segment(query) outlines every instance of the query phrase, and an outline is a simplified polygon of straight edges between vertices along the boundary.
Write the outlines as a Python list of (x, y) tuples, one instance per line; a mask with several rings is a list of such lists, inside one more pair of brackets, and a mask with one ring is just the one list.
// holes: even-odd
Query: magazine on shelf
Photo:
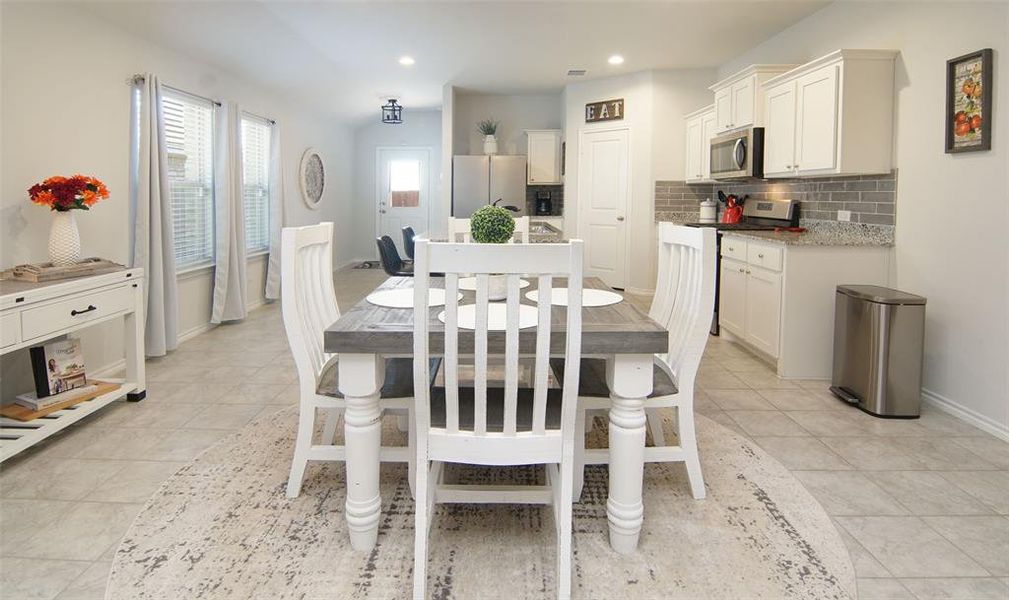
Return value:
[(95, 392), (99, 389), (99, 384), (92, 383), (87, 385), (42, 398), (38, 398), (36, 393), (32, 392), (18, 395), (15, 398), (14, 403), (32, 410), (37, 411), (43, 410), (49, 407), (79, 398), (83, 398)]
[(36, 389), (36, 395), (38, 399), (45, 398), (88, 385), (80, 339), (72, 338), (48, 343), (41, 346), (29, 348)]

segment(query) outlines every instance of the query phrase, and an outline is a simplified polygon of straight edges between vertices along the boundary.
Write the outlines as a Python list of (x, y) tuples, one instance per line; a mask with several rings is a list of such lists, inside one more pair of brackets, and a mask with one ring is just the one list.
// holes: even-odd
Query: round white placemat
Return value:
[[(620, 302), (624, 299), (621, 295), (611, 291), (595, 289), (583, 289), (582, 294), (582, 307), (598, 307), (612, 305)], [(551, 304), (558, 306), (568, 306), (568, 288), (556, 288), (552, 290), (551, 299)], [(538, 301), (538, 290), (534, 290), (526, 293), (526, 298), (534, 302)]]
[[(376, 305), (389, 308), (412, 308), (414, 300), (414, 288), (400, 288), (398, 289), (384, 290), (375, 292), (366, 297), (367, 301)], [(428, 289), (428, 306), (441, 306), (445, 304), (446, 295), (444, 289)], [(462, 299), (462, 293), (457, 296)]]
[[(458, 279), (458, 289), (468, 291), (476, 291), (476, 277), (466, 277)], [(520, 278), (520, 289), (528, 287), (530, 285), (529, 281)]]
[[(502, 331), (506, 330), (507, 304), (488, 304), (488, 331)], [(458, 307), (457, 317), (459, 328), (475, 330), (476, 305), (464, 305)], [(536, 307), (525, 305), (519, 305), (519, 329), (533, 327), (537, 325), (537, 311)], [(445, 323), (445, 310), (439, 313), (438, 318), (441, 322)]]

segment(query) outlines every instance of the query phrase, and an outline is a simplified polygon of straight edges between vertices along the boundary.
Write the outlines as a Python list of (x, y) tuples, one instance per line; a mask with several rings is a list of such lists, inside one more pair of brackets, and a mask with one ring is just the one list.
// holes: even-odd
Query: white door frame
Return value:
[[(381, 217), (379, 204), (382, 193), (382, 175), (381, 152), (395, 150), (425, 152), (427, 156), (427, 169), (428, 193), (426, 209), (429, 230), (432, 222), (432, 201), (433, 191), (431, 158), (433, 151), (433, 147), (427, 146), (377, 146), (375, 153), (375, 188), (373, 200), (373, 206), (375, 221), (375, 238), (381, 237)], [(373, 256), (378, 256), (377, 246), (373, 251)], [(420, 234), (426, 232), (416, 232)]]
[(596, 127), (582, 127), (578, 129), (578, 166), (575, 175), (578, 182), (578, 194), (576, 194), (577, 210), (578, 234), (584, 241), (584, 233), (587, 229), (585, 221), (587, 213), (584, 203), (577, 197), (581, 194), (581, 179), (580, 175), (581, 163), (581, 154), (584, 148), (583, 140), (587, 133), (627, 131), (628, 149), (627, 178), (628, 185), (627, 198), (628, 203), (625, 207), (624, 261), (623, 268), (625, 281), (624, 290), (628, 288), (630, 276), (630, 260), (631, 256), (630, 247), (631, 237), (629, 227), (634, 206), (633, 197), (634, 182), (633, 177), (633, 133), (631, 127), (627, 125), (620, 126)]

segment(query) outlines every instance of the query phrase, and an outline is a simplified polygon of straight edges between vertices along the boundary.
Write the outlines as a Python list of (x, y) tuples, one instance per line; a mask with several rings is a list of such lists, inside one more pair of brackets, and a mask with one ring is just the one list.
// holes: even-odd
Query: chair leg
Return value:
[(556, 495), (561, 499), (559, 508), (555, 513), (558, 519), (557, 560), (557, 595), (559, 599), (566, 600), (571, 598), (572, 576), (572, 503), (566, 500), (572, 497), (574, 463), (570, 458), (560, 464), (560, 475), (556, 484), (560, 486), (560, 493)]
[(308, 460), (308, 453), (311, 448), (315, 422), (315, 406), (302, 401), (299, 413), (299, 422), (294, 454), (286, 492), (287, 498), (296, 498), (300, 493), (304, 473)]
[(418, 498), (415, 478), (417, 465), (416, 448), (416, 443), (414, 427), (410, 426), (414, 423), (414, 411), (413, 406), (411, 403), (406, 417), (408, 426), (406, 430), (408, 437), (408, 480), (411, 496), (416, 500)]
[(342, 410), (338, 408), (326, 409), (326, 417), (321, 440), (323, 444), (328, 445), (335, 444), (337, 427)]
[(418, 465), (416, 472), (415, 495), (415, 555), (413, 575), (413, 600), (423, 600), (426, 595), (427, 584), (426, 571), (428, 557), (427, 554), (429, 523), (431, 516), (428, 502), (429, 474), (430, 465), (429, 461), (425, 461)]
[(658, 408), (646, 409), (648, 426), (652, 437), (654, 446), (659, 447), (666, 446), (663, 428), (663, 421), (661, 412)]
[(583, 409), (578, 409), (576, 417), (576, 424), (574, 436), (573, 481), (572, 490), (572, 501), (576, 502), (580, 501), (584, 485), (584, 476), (585, 466), (584, 459), (586, 439), (586, 425), (587, 411)]
[(696, 440), (696, 435), (694, 423), (694, 416), (691, 402), (678, 407), (677, 415), (679, 442), (684, 454), (684, 461), (687, 469), (692, 495), (695, 499), (705, 499), (706, 492), (699, 457)]

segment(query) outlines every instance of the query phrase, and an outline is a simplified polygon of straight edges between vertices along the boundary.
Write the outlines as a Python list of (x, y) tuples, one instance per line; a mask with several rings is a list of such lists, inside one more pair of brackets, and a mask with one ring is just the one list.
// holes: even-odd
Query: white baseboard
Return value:
[(339, 271), (358, 264), (368, 261), (376, 261), (376, 258), (355, 258), (343, 262), (334, 267), (334, 271)]
[(640, 295), (654, 295), (654, 289), (647, 289), (631, 287), (626, 287), (624, 291), (631, 294)]
[(922, 388), (922, 398), (924, 402), (934, 407), (960, 419), (1004, 441), (1009, 442), (1009, 425), (998, 422), (937, 393)]
[(177, 339), (180, 344), (216, 327), (213, 323), (207, 322), (181, 333)]
[(98, 378), (100, 379), (114, 375), (125, 369), (126, 363), (125, 358), (121, 358), (111, 363), (89, 373), (88, 376)]

